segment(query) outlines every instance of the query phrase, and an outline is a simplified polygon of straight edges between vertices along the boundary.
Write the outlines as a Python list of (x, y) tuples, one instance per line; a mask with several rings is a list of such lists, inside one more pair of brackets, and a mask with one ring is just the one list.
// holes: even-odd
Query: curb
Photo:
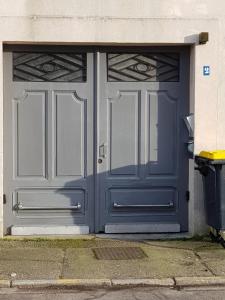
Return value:
[(95, 288), (102, 287), (126, 287), (128, 286), (133, 287), (140, 286), (163, 287), (172, 287), (175, 285), (175, 281), (171, 278), (157, 279), (135, 279), (129, 278), (131, 279), (69, 279), (47, 280), (12, 280), (10, 286), (20, 288), (37, 288), (56, 287), (54, 288), (61, 287), (97, 287)]
[(58, 288), (62, 287), (67, 288), (78, 287), (76, 288), (83, 287), (101, 288), (108, 287), (114, 288), (123, 287), (136, 287), (140, 286), (159, 287), (181, 288), (190, 287), (213, 286), (225, 286), (225, 277), (219, 276), (213, 276), (209, 277), (182, 277), (153, 279), (147, 278), (142, 278), (136, 279), (132, 278), (122, 279), (65, 279), (48, 280), (46, 279), (40, 280), (0, 280), (0, 288), (19, 288), (23, 289), (28, 288)]
[(0, 280), (0, 288), (7, 288), (8, 286), (8, 289), (11, 285), (11, 281), (9, 280)]
[(130, 278), (132, 279), (112, 279), (112, 286), (145, 286), (166, 287), (173, 287), (175, 284), (174, 280), (170, 278), (158, 279), (146, 279), (148, 278), (142, 279), (134, 279)]
[(56, 280), (13, 280), (11, 284), (11, 287), (24, 288), (29, 288), (48, 287), (107, 287), (111, 286), (111, 280), (109, 279), (58, 279)]
[(225, 277), (217, 276), (213, 277), (176, 277), (174, 278), (175, 282), (175, 286), (180, 287), (184, 287), (201, 286), (216, 286), (221, 285), (225, 286)]

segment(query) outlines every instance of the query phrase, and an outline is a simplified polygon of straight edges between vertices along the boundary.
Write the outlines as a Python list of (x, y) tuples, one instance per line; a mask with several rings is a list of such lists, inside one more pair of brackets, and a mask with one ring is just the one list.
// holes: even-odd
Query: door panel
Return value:
[(99, 64), (100, 82), (98, 110), (99, 123), (98, 132), (98, 145), (107, 145), (107, 152), (98, 166), (99, 181), (99, 228), (108, 232), (148, 232), (167, 232), (166, 227), (170, 231), (187, 231), (187, 204), (185, 196), (188, 185), (188, 155), (185, 142), (188, 137), (182, 118), (188, 113), (188, 51), (181, 49), (172, 50), (165, 48), (156, 51), (152, 47), (147, 53), (132, 53), (120, 52), (99, 54)]
[(80, 99), (75, 90), (74, 92), (68, 91), (58, 91), (54, 93), (53, 116), (53, 120), (55, 120), (54, 129), (53, 127), (55, 141), (54, 146), (55, 146), (56, 164), (55, 176), (75, 176), (84, 177), (84, 174), (87, 174), (86, 165), (87, 153), (86, 149), (87, 131), (87, 106), (86, 99)]
[[(146, 215), (153, 214), (157, 212), (160, 213), (160, 209), (163, 207), (172, 210), (176, 204), (175, 201), (177, 196), (175, 190), (170, 188), (159, 189), (155, 188), (150, 189), (146, 188), (145, 189), (125, 188), (113, 188), (109, 190), (110, 206), (110, 212), (111, 216), (125, 216), (130, 214), (139, 216), (142, 215)], [(139, 202), (141, 198), (141, 204)]]
[[(59, 210), (60, 212), (60, 217), (64, 217), (71, 218), (71, 215), (82, 217), (85, 217), (85, 190), (73, 188), (67, 189), (69, 188), (56, 189), (58, 188), (45, 188), (41, 189), (33, 188), (24, 188), (16, 191), (13, 196), (15, 211), (16, 216), (25, 219), (35, 218), (40, 218), (59, 217)], [(80, 206), (79, 210), (76, 206)], [(46, 222), (46, 220), (43, 221)]]
[[(147, 125), (148, 147), (148, 175), (161, 174), (161, 175), (172, 174), (176, 172), (175, 168), (176, 164), (177, 146), (177, 103), (178, 99), (173, 97), (168, 94), (169, 88), (166, 92), (164, 91), (147, 91), (147, 119), (148, 127)], [(173, 86), (173, 91), (175, 89)]]
[(108, 134), (109, 143), (110, 175), (131, 176), (138, 176), (137, 171), (138, 162), (139, 140), (139, 126), (138, 122), (139, 106), (139, 92), (137, 91), (132, 92), (128, 91), (118, 91), (118, 96), (115, 98), (108, 99), (108, 105), (107, 114), (109, 115), (108, 126), (109, 131)]
[(24, 90), (17, 94), (17, 95), (21, 94), (21, 97), (14, 98), (12, 102), (14, 119), (13, 128), (14, 136), (13, 134), (14, 154), (14, 163), (13, 168), (15, 177), (26, 177), (30, 179), (33, 177), (46, 178), (46, 144), (47, 128), (46, 123), (47, 95), (46, 91), (32, 91)]
[(89, 226), (90, 231), (94, 231), (94, 223), (93, 151), (93, 53), (76, 54), (62, 53), (20, 53), (4, 52), (4, 129), (4, 191), (6, 195), (7, 203), (4, 208), (4, 212), (7, 217), (4, 221), (5, 232), (9, 232), (11, 225), (15, 226), (72, 225), (82, 225)]

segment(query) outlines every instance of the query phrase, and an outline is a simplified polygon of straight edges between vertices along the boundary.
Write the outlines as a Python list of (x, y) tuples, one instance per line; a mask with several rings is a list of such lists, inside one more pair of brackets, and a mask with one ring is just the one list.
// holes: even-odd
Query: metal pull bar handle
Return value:
[(82, 208), (80, 207), (82, 207), (80, 203), (76, 203), (78, 204), (73, 206), (57, 207), (28, 207), (24, 206), (20, 203), (19, 202), (16, 206), (15, 204), (15, 209), (20, 210), (78, 210)]
[(149, 204), (143, 205), (145, 204), (141, 205), (125, 205), (119, 204), (115, 202), (113, 204), (114, 209), (115, 208), (170, 208), (174, 207), (174, 203), (172, 202), (167, 203), (169, 204)]

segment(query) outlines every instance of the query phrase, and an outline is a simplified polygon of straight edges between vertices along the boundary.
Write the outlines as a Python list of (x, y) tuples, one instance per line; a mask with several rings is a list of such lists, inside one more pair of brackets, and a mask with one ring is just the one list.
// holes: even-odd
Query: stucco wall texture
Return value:
[[(155, 45), (190, 45), (191, 51), (190, 104), (190, 111), (195, 112), (195, 153), (199, 153), (200, 150), (225, 149), (225, 24), (225, 0), (214, 1), (206, 0), (91, 0), (0, 0), (0, 199), (3, 194), (3, 75), (2, 59), (3, 55), (2, 45), (7, 43), (16, 44), (30, 43), (51, 44), (74, 44)], [(190, 233), (201, 233), (205, 231), (204, 207), (202, 197), (202, 190), (201, 181), (194, 169), (193, 161), (190, 161), (190, 187), (191, 194), (189, 214)], [(209, 42), (205, 45), (198, 45), (198, 34), (204, 31), (209, 32)], [(211, 65), (211, 76), (203, 76), (203, 65)], [(3, 208), (3, 201), (0, 200), (0, 235), (2, 232)]]

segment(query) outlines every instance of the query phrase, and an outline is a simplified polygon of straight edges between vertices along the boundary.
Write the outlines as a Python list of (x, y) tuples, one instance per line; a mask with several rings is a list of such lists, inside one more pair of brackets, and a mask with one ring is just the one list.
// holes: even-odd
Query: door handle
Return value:
[(116, 202), (113, 203), (113, 207), (116, 208), (172, 208), (174, 207), (174, 203), (172, 201), (167, 204), (149, 204), (143, 205), (145, 204), (138, 205), (140, 204), (135, 205), (127, 204), (128, 205), (119, 204)]
[(20, 202), (14, 206), (14, 209), (17, 210), (77, 210), (81, 209), (81, 204), (79, 203), (75, 204), (77, 205), (71, 206), (54, 207), (33, 207), (23, 206)]
[(99, 157), (102, 158), (106, 158), (107, 151), (107, 147), (105, 143), (102, 143), (99, 147)]

